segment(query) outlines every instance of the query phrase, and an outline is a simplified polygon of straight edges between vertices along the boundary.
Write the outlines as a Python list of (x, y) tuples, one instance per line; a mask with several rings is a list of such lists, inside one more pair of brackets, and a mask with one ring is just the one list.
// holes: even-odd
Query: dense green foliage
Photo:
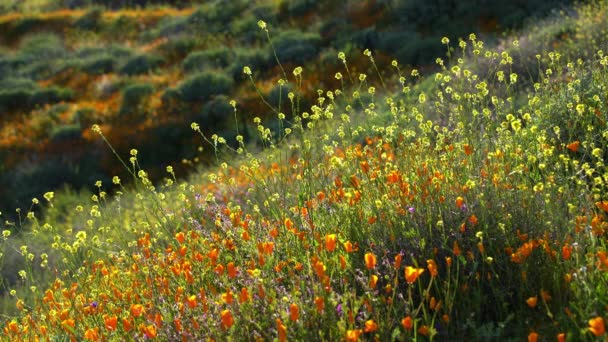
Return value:
[[(604, 340), (608, 315), (608, 149), (608, 3), (581, 4), (499, 37), (487, 33), (435, 36), (423, 26), (368, 25), (371, 17), (386, 18), (405, 9), (418, 14), (412, 20), (446, 23), (425, 16), (450, 8), (463, 16), (491, 18), (481, 7), (466, 8), (456, 1), (329, 3), (286, 1), (273, 8), (280, 16), (257, 22), (247, 38), (225, 37), (224, 46), (212, 38), (191, 33), (198, 29), (216, 33), (238, 25), (225, 13), (259, 11), (262, 4), (235, 1), (222, 12), (213, 3), (169, 19), (150, 19), (122, 12), (114, 22), (106, 11), (76, 33), (97, 39), (119, 27), (129, 43), (94, 48), (71, 35), (35, 34), (21, 40), (15, 49), (0, 50), (0, 65), (10, 72), (0, 78), (0, 106), (6, 126), (1, 137), (2, 179), (13, 202), (29, 203), (2, 224), (0, 240), (3, 328), (5, 339), (96, 340), (433, 340)], [(355, 19), (350, 23), (337, 16), (315, 25), (310, 16), (339, 8)], [(506, 9), (531, 13), (546, 3), (512, 2)], [(7, 130), (22, 127), (31, 131), (19, 144), (11, 144)], [(36, 53), (48, 56), (50, 67), (33, 70)], [(93, 193), (61, 189), (65, 183), (92, 187)], [(149, 25), (148, 34), (132, 35), (130, 25)], [(419, 68), (401, 61), (399, 53), (417, 60)], [(344, 40), (330, 38), (350, 26)], [(301, 18), (288, 25), (280, 15)], [(177, 177), (178, 163), (190, 176)], [(122, 168), (107, 168), (109, 157)], [(415, 47), (425, 40), (429, 50)]]

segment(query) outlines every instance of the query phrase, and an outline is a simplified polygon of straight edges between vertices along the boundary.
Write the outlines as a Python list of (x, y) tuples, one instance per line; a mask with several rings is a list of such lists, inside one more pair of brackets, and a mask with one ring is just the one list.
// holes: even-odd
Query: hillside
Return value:
[[(258, 31), (257, 22), (260, 18), (272, 25), (271, 38), (279, 59), (287, 70), (301, 64), (309, 72), (301, 89), (309, 103), (314, 100), (316, 89), (334, 86), (333, 74), (341, 70), (341, 63), (335, 57), (339, 50), (353, 56), (350, 62), (353, 73), (372, 71), (359, 51), (370, 49), (379, 63), (388, 64), (395, 57), (404, 67), (433, 68), (435, 57), (445, 53), (437, 42), (447, 31), (453, 40), (475, 31), (490, 43), (496, 34), (565, 7), (566, 1), (519, 1), (480, 7), (444, 0), (435, 3), (402, 1), (218, 1), (172, 1), (179, 7), (171, 7), (159, 1), (30, 1), (5, 2), (4, 14), (0, 19), (0, 210), (15, 221), (14, 209), (29, 207), (32, 198), (64, 186), (91, 191), (96, 180), (110, 181), (109, 175), (127, 175), (112, 153), (101, 145), (89, 127), (95, 123), (100, 125), (120, 155), (125, 156), (134, 145), (140, 150), (141, 162), (155, 182), (161, 179), (164, 167), (171, 162), (180, 178), (193, 171), (192, 163), (212, 163), (212, 154), (199, 149), (200, 145), (188, 128), (191, 121), (198, 121), (206, 134), (218, 133), (233, 138), (237, 124), (247, 143), (256, 133), (251, 117), (270, 119), (274, 110), (262, 103), (241, 70), (246, 64), (252, 68), (259, 90), (275, 108), (279, 97), (278, 78), (286, 78), (277, 67), (276, 59), (266, 36)], [(234, 119), (227, 103), (231, 98), (238, 101), (240, 109)], [(105, 4), (109, 7), (84, 7), (83, 3)], [(294, 85), (287, 84), (283, 95)]]
[[(6, 95), (5, 103), (22, 106), (47, 88), (71, 97), (28, 114), (11, 109), (9, 116), (32, 127), (42, 110), (64, 105), (67, 112), (81, 107), (81, 98), (113, 109), (94, 114), (78, 134), (62, 138), (67, 147), (75, 138), (86, 157), (100, 162), (102, 154), (118, 166), (91, 170), (93, 193), (64, 190), (36, 195), (29, 209), (22, 209), (16, 221), (3, 224), (4, 339), (8, 340), (299, 340), (547, 340), (570, 341), (606, 339), (605, 322), (608, 318), (607, 183), (608, 43), (608, 2), (602, 1), (572, 6), (497, 37), (490, 31), (452, 36), (438, 34), (433, 46), (437, 59), (402, 62), (394, 39), (392, 52), (375, 46), (335, 45), (312, 27), (331, 18), (332, 8), (313, 8), (301, 16), (279, 12), (305, 8), (286, 3), (272, 6), (284, 21), (253, 17), (253, 7), (246, 7), (256, 28), (214, 41), (215, 45), (170, 61), (165, 40), (135, 57), (122, 56), (123, 47), (102, 50), (104, 54), (118, 53), (111, 70), (97, 77), (126, 83), (105, 98), (87, 98), (91, 80), (74, 87), (82, 69), (50, 83), (28, 83), (18, 67), (9, 79), (30, 100), (23, 102)], [(95, 11), (101, 20), (91, 33), (102, 42), (112, 16), (137, 18), (148, 29), (125, 41), (158, 42), (163, 13), (172, 11), (168, 32), (186, 32), (193, 17), (212, 12), (185, 8), (106, 11), (75, 9), (37, 14), (45, 24), (45, 38), (29, 37), (25, 44), (5, 34), (4, 43), (20, 45), (9, 53), (9, 61), (36, 41), (65, 43), (64, 37), (49, 38), (49, 28), (70, 16), (78, 20)], [(179, 177), (173, 150), (177, 146), (204, 160), (187, 176)], [(157, 66), (139, 74), (122, 73), (130, 58), (159, 57)], [(264, 51), (265, 58), (222, 62), (222, 47), (231, 42), (245, 55)], [(369, 2), (380, 17), (408, 9), (404, 2)], [(376, 12), (344, 1), (344, 16), (367, 18)], [(360, 30), (377, 31), (377, 39), (388, 39), (387, 29), (365, 23)], [(176, 140), (163, 139), (153, 132), (173, 126)], [(15, 29), (10, 14), (0, 21), (8, 33)], [(193, 58), (192, 69), (210, 62), (214, 67), (189, 72), (187, 60)], [(128, 93), (144, 94), (135, 104), (126, 100)], [(61, 55), (56, 62), (70, 63), (72, 55)], [(489, 22), (466, 19), (486, 28)], [(131, 67), (147, 65), (140, 58)], [(247, 49), (245, 38), (257, 49)]]

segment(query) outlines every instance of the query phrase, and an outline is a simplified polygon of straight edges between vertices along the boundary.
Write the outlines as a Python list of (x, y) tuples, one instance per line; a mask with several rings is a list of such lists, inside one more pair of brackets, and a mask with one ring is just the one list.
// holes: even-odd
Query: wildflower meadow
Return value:
[[(165, 164), (161, 182), (153, 180), (136, 145), (126, 154), (114, 148), (111, 130), (93, 123), (89, 134), (121, 164), (125, 174), (94, 182), (95, 194), (55, 191), (37, 195), (29, 209), (20, 209), (18, 222), (2, 225), (0, 260), (18, 260), (13, 283), (6, 282), (5, 313), (0, 320), (3, 341), (246, 341), (492, 341), (605, 341), (608, 305), (608, 2), (585, 3), (487, 44), (475, 32), (460, 38), (445, 37), (433, 43), (442, 49), (432, 68), (412, 68), (392, 59), (380, 58), (370, 49), (332, 54), (338, 67), (325, 83), (312, 85), (307, 79), (319, 77), (298, 62), (283, 63), (272, 23), (259, 19), (254, 33), (274, 51), (273, 86), (278, 87), (277, 102), (268, 98), (254, 65), (244, 64), (238, 71), (249, 90), (255, 92), (259, 105), (272, 114), (265, 116), (243, 111), (240, 101), (225, 98), (226, 119), (234, 123), (230, 132), (208, 132), (203, 122), (191, 122), (189, 132), (212, 157), (212, 166), (202, 167), (185, 178), (176, 176), (175, 166)], [(242, 120), (254, 128), (245, 132)], [(364, 60), (364, 68), (350, 60)]]

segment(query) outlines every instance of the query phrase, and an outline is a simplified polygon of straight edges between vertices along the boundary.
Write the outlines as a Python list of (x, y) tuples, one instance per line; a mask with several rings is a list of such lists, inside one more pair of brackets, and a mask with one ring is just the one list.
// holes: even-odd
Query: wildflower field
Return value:
[[(444, 37), (434, 43), (444, 49), (429, 72), (377, 56), (373, 50), (337, 52), (332, 56), (337, 66), (321, 84), (311, 84), (310, 79), (325, 79), (297, 63), (282, 63), (271, 23), (259, 19), (255, 31), (270, 47), (275, 61), (273, 87), (278, 87), (278, 101), (270, 101), (254, 65), (243, 65), (238, 72), (268, 116), (245, 111), (239, 101), (226, 98), (226, 119), (234, 122), (232, 133), (208, 132), (201, 122), (188, 123), (189, 132), (209, 153), (212, 164), (184, 178), (177, 177), (173, 166), (164, 164), (163, 180), (152, 180), (135, 145), (125, 154), (113, 146), (110, 129), (94, 123), (88, 133), (123, 166), (123, 174), (94, 182), (95, 194), (64, 191), (47, 192), (34, 198), (30, 208), (19, 211), (18, 221), (3, 223), (0, 255), (13, 278), (5, 277), (1, 341), (245, 340), (352, 341), (502, 340), (526, 341), (605, 341), (608, 303), (608, 2), (583, 3), (485, 45), (475, 32), (459, 38)], [(253, 127), (246, 135), (242, 120)]]

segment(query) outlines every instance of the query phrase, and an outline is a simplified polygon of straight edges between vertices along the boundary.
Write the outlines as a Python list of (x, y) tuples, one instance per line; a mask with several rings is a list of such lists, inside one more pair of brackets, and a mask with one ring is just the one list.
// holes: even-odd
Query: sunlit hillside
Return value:
[[(608, 91), (608, 2), (602, 1), (574, 4), (547, 2), (554, 11), (520, 20), (493, 17), (495, 7), (483, 13), (449, 1), (472, 30), (437, 33), (434, 25), (450, 18), (423, 19), (438, 8), (402, 1), (341, 2), (332, 6), (303, 1), (234, 3), (224, 7), (148, 7), (137, 9), (49, 9), (32, 17), (15, 11), (0, 18), (6, 52), (0, 55), (0, 69), (13, 73), (1, 79), (0, 100), (7, 117), (2, 129), (15, 135), (5, 156), (18, 164), (69, 171), (68, 158), (83, 158), (98, 163), (75, 172), (93, 192), (51, 188), (36, 193), (1, 229), (3, 340), (113, 341), (132, 340), (344, 340), (603, 341), (608, 317), (608, 169)], [(16, 63), (29, 51), (49, 51), (48, 63)], [(407, 10), (422, 18), (411, 31), (395, 15)], [(88, 28), (63, 30), (61, 23), (86, 19)], [(51, 139), (33, 128), (58, 129), (69, 130)], [(17, 23), (45, 29), (23, 37)], [(405, 50), (407, 37), (421, 46), (416, 54)], [(343, 31), (326, 23), (343, 20), (353, 26)], [(140, 29), (115, 28), (118, 22), (140, 25)], [(36, 50), (45, 44), (60, 44), (62, 49)], [(394, 24), (382, 26), (377, 18), (392, 18)], [(40, 162), (43, 155), (66, 160)], [(346, 31), (352, 34), (346, 42), (337, 43)], [(196, 36), (190, 48), (178, 45)], [(19, 170), (6, 161), (6, 170)], [(90, 105), (89, 113), (75, 114)]]
[[(350, 65), (354, 73), (373, 71), (359, 52), (367, 48), (373, 51), (378, 62), (387, 66), (394, 57), (408, 70), (414, 67), (426, 69), (434, 67), (434, 58), (445, 53), (438, 41), (447, 33), (453, 40), (476, 31), (489, 43), (495, 41), (495, 35), (567, 8), (565, 0), (513, 2), (498, 3), (483, 9), (465, 4), (431, 5), (421, 1), (228, 1), (174, 1), (170, 2), (138, 0), (128, 1), (27, 0), (23, 1), (5, 1), (0, 4), (0, 168), (0, 210), (16, 221), (15, 208), (28, 208), (32, 197), (67, 185), (74, 189), (94, 191), (93, 183), (99, 179), (109, 182), (112, 174), (127, 175), (112, 153), (98, 144), (89, 127), (97, 122), (121, 155), (126, 155), (132, 146), (138, 146), (142, 164), (155, 182), (161, 179), (164, 165), (172, 163), (179, 178), (194, 170), (193, 163), (209, 164), (214, 159), (208, 150), (199, 151), (200, 144), (188, 130), (189, 122), (198, 121), (206, 134), (219, 133), (233, 139), (238, 126), (248, 144), (257, 129), (250, 119), (256, 116), (266, 119), (274, 117), (272, 109), (261, 101), (242, 71), (244, 65), (252, 67), (257, 88), (274, 108), (294, 85), (289, 82), (280, 94), (277, 79), (285, 78), (277, 64), (277, 57), (286, 70), (301, 65), (309, 72), (300, 89), (308, 107), (314, 99), (316, 88), (332, 86), (334, 73), (343, 69), (335, 56), (339, 50), (351, 55)], [(271, 36), (259, 33), (256, 22), (261, 19), (272, 25)], [(231, 99), (238, 100), (240, 108), (235, 119), (227, 103)]]

